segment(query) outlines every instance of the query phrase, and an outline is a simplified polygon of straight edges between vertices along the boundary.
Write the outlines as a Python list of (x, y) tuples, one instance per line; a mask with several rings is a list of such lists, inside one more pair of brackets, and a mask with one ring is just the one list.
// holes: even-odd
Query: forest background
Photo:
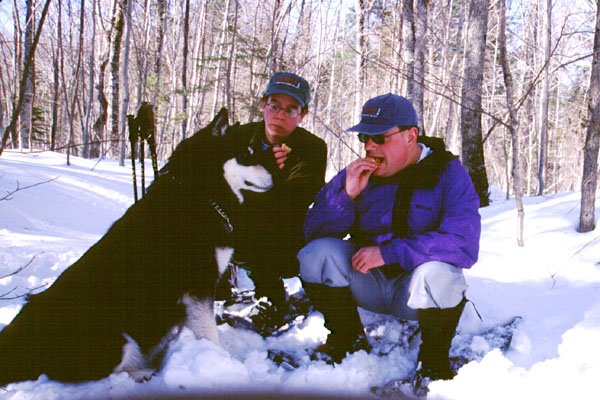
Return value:
[(51, 151), (88, 158), (109, 157), (119, 159), (123, 166), (132, 153), (126, 121), (145, 101), (154, 106), (158, 159), (164, 161), (179, 142), (209, 122), (220, 107), (228, 107), (232, 121), (248, 122), (262, 118), (258, 103), (271, 73), (291, 70), (308, 79), (312, 90), (310, 112), (302, 125), (328, 142), (330, 172), (338, 171), (361, 153), (362, 145), (343, 130), (359, 121), (361, 105), (369, 98), (392, 91), (410, 98), (421, 117), (421, 127), (427, 135), (445, 138), (448, 147), (462, 158), (474, 181), (484, 207), (488, 202), (489, 185), (499, 186), (508, 196), (514, 194), (522, 226), (522, 196), (582, 190), (580, 231), (588, 231), (595, 228), (594, 205), (598, 175), (598, 152), (600, 133), (600, 43), (599, 6), (595, 0), (269, 0), (178, 1), (162, 0), (0, 0), (0, 150)]

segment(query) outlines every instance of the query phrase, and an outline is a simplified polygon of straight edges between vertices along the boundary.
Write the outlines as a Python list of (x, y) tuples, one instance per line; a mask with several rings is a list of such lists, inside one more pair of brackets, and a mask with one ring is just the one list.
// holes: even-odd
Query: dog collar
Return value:
[(221, 206), (212, 199), (209, 199), (210, 203), (214, 210), (220, 215), (224, 222), (227, 233), (232, 233), (233, 231), (233, 226), (231, 223), (230, 219), (226, 213), (221, 207)]

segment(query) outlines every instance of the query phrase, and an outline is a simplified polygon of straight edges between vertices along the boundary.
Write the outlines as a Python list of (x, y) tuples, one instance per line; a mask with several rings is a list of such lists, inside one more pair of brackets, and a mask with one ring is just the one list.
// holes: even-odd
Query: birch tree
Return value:
[(499, 0), (499, 23), (498, 34), (499, 58), (502, 68), (506, 93), (506, 100), (509, 116), (508, 128), (512, 141), (512, 169), (513, 189), (516, 203), (517, 213), (517, 242), (520, 247), (524, 246), (523, 233), (524, 211), (522, 197), (522, 181), (520, 157), (519, 151), (520, 147), (519, 133), (519, 123), (514, 101), (514, 88), (512, 75), (507, 54), (506, 37), (506, 0)]
[(551, 51), (552, 29), (552, 0), (546, 0), (545, 5), (544, 32), (544, 73), (541, 91), (541, 106), (539, 144), (539, 151), (537, 175), (538, 181), (538, 185), (537, 196), (543, 195), (545, 189), (548, 140), (548, 118), (550, 94), (550, 67)]
[(368, 12), (367, 5), (365, 0), (356, 0), (356, 39), (355, 73), (356, 89), (354, 99), (354, 115), (359, 118), (363, 102), (363, 97), (365, 88), (367, 57), (367, 52), (366, 29), (365, 25)]
[(188, 98), (187, 75), (187, 70), (188, 64), (187, 60), (188, 56), (189, 40), (189, 28), (190, 8), (190, 4), (189, 0), (186, 0), (184, 4), (184, 26), (182, 34), (183, 38), (182, 70), (181, 80), (182, 78), (182, 107), (183, 119), (181, 125), (181, 135), (182, 139), (185, 139), (187, 135), (188, 119)]
[[(411, 100), (414, 98), (415, 87), (414, 72), (415, 35), (414, 24), (414, 11), (413, 0), (402, 0), (402, 35), (403, 39), (402, 54), (404, 61), (404, 74), (406, 81), (407, 98)], [(418, 118), (423, 118), (420, 114)]]
[(424, 132), (424, 99), (426, 67), (427, 42), (428, 30), (428, 17), (430, 0), (416, 0), (416, 13), (414, 19), (415, 45), (414, 50), (414, 63), (413, 67), (415, 84), (413, 87), (413, 92), (411, 96), (411, 100), (419, 118), (421, 131)]

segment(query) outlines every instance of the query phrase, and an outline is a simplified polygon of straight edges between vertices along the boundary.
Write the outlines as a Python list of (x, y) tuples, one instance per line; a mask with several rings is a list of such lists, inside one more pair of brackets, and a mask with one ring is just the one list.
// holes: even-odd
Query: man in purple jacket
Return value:
[(466, 283), (461, 269), (471, 267), (478, 259), (480, 232), (479, 198), (467, 172), (456, 156), (447, 151), (442, 139), (419, 136), (417, 115), (411, 103), (403, 97), (391, 93), (370, 99), (364, 104), (360, 123), (347, 131), (358, 132), (358, 137), (365, 147), (366, 155), (352, 162), (321, 189), (305, 219), (305, 237), (309, 242), (298, 254), (301, 278), (305, 289), (316, 308), (324, 314), (326, 326), (331, 331), (326, 343), (317, 350), (335, 362), (340, 362), (348, 352), (369, 348), (356, 306), (375, 312), (393, 315), (402, 319), (419, 321), (422, 343), (419, 351), (417, 379), (449, 379), (453, 377), (448, 358), (449, 348), (465, 304)]

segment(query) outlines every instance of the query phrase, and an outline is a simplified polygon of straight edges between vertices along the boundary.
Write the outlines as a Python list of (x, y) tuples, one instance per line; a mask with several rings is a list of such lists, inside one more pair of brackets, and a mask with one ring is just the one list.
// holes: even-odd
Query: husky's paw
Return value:
[(154, 375), (154, 370), (150, 368), (146, 368), (148, 369), (143, 369), (132, 371), (127, 371), (127, 372), (132, 379), (139, 383), (145, 382), (150, 380)]

